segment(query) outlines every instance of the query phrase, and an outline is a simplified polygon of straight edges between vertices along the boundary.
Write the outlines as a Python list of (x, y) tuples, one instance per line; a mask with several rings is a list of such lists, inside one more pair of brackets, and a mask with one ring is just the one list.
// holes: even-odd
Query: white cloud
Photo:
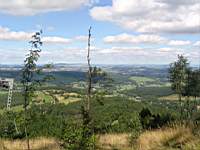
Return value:
[(43, 37), (42, 40), (42, 42), (47, 43), (61, 44), (68, 44), (72, 42), (72, 40), (70, 39), (59, 37)]
[(194, 43), (194, 46), (200, 46), (200, 41), (198, 41)]
[(138, 36), (127, 34), (128, 33), (124, 33), (122, 34), (121, 34), (113, 36), (108, 36), (103, 39), (104, 42), (107, 43), (115, 43), (119, 44), (128, 43), (133, 43), (137, 44), (142, 43), (155, 44), (159, 44), (167, 42), (165, 41), (167, 40), (163, 37), (161, 37), (157, 35), (136, 35)]
[(107, 54), (110, 53), (122, 53), (120, 54), (130, 53), (134, 52), (142, 54), (146, 54), (145, 50), (144, 52), (143, 49), (140, 47), (110, 47), (112, 48), (108, 48), (106, 49), (100, 48), (96, 49), (96, 52), (99, 53)]
[(81, 41), (85, 42), (86, 40), (87, 42), (88, 38), (87, 36), (80, 35), (82, 36), (78, 36), (74, 38), (74, 40)]
[[(92, 47), (91, 60), (93, 64), (95, 63), (100, 64), (104, 63), (105, 64), (168, 64), (176, 59), (178, 54), (182, 54), (185, 56), (187, 56), (190, 61), (194, 63), (198, 63), (199, 59), (199, 54), (198, 50), (194, 50), (194, 49), (190, 51), (175, 49), (170, 47), (165, 47), (156, 49), (152, 48), (135, 47), (129, 46), (131, 47), (125, 46), (120, 46), (116, 47), (105, 48), (99, 47)], [(44, 48), (42, 52), (41, 53), (41, 57), (38, 63), (52, 63), (50, 62), (59, 63), (63, 63), (61, 62), (70, 63), (85, 63), (87, 52), (88, 51), (84, 48), (78, 47), (65, 47), (57, 49), (56, 47), (52, 47), (47, 49)], [(10, 49), (4, 48), (6, 49), (0, 49), (0, 57), (3, 59), (0, 59), (0, 63), (15, 63), (22, 64), (24, 59), (24, 57), (27, 52), (27, 50), (18, 48), (20, 49)]]
[[(8, 28), (5, 28), (0, 26), (0, 40), (11, 41), (29, 41), (34, 33), (32, 32), (17, 31), (13, 31)], [(73, 38), (67, 38), (56, 36), (50, 36), (42, 37), (42, 42), (46, 43), (61, 44), (69, 44), (73, 42), (84, 42), (88, 39), (86, 38), (88, 37), (80, 35), (82, 36), (71, 37)]]
[(175, 40), (170, 40), (164, 37), (158, 35), (150, 34), (130, 35), (132, 34), (123, 33), (123, 34), (114, 35), (110, 36), (107, 36), (103, 38), (104, 43), (111, 44), (162, 44), (172, 46), (183, 46), (190, 45), (191, 43), (191, 41)]
[(173, 52), (175, 50), (173, 48), (165, 47), (158, 49), (159, 52), (165, 52), (163, 53), (169, 52)]
[(95, 7), (90, 10), (90, 15), (95, 19), (101, 21), (109, 21), (121, 26), (126, 29), (140, 32), (155, 33), (190, 33), (190, 34), (194, 33), (198, 33), (200, 32), (199, 28), (200, 24), (199, 20), (200, 6), (200, 0), (112, 0), (112, 6), (99, 6)]
[(29, 33), (22, 31), (17, 31), (19, 32), (12, 31), (8, 28), (6, 28), (0, 27), (0, 40), (15, 40), (20, 41), (30, 39), (30, 38), (33, 33)]
[(160, 57), (164, 59), (164, 57), (175, 58), (177, 57), (177, 55), (183, 54), (187, 53), (185, 51), (181, 49), (177, 49), (170, 47), (163, 47), (161, 48), (155, 49), (151, 55), (153, 55), (155, 57)]
[(41, 13), (56, 11), (66, 11), (76, 9), (81, 7), (82, 6), (91, 5), (97, 1), (91, 0), (0, 0), (0, 12), (7, 13), (13, 15), (21, 15), (25, 16), (29, 15), (33, 15)]
[(170, 40), (168, 44), (172, 46), (181, 46), (190, 45), (191, 43), (191, 41), (187, 41), (175, 40), (171, 40), (171, 42)]

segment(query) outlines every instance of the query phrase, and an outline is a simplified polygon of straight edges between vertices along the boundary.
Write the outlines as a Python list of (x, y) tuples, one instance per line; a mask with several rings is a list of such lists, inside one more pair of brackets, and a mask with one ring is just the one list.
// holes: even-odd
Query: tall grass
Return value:
[(194, 136), (194, 135), (191, 128), (183, 126), (173, 126), (175, 127), (171, 127), (159, 129), (151, 131), (147, 131), (141, 134), (137, 141), (137, 149), (140, 150), (180, 150), (178, 149), (185, 150), (200, 150), (200, 142), (198, 138), (199, 137)]
[[(61, 150), (60, 145), (58, 141), (52, 138), (35, 138), (37, 139), (32, 139), (30, 140), (30, 144), (31, 150)], [(7, 140), (1, 139), (0, 142), (0, 150), (25, 150), (27, 149), (27, 145), (25, 140)]]
[(101, 150), (132, 150), (132, 148), (130, 144), (129, 139), (130, 135), (125, 133), (123, 134), (109, 134), (97, 135), (97, 148)]
[[(167, 127), (160, 129), (159, 129), (148, 131), (143, 132), (136, 141), (135, 143), (131, 143), (130, 138), (131, 135), (127, 133), (117, 134), (104, 134), (96, 135), (96, 146), (97, 146), (96, 150), (200, 150), (200, 138), (196, 135), (194, 135), (192, 131), (193, 127), (188, 127), (181, 125), (174, 125), (176, 126)], [(59, 141), (53, 138), (44, 138), (40, 137), (42, 138), (30, 139), (31, 150), (63, 150), (61, 149)], [(9, 140), (1, 139), (0, 142), (0, 150), (26, 150), (27, 148), (26, 142), (23, 140)]]

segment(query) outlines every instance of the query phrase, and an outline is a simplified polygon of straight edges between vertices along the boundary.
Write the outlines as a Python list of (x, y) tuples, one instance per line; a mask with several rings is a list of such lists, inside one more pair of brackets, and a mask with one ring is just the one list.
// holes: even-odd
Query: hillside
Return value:
[[(93, 87), (98, 92), (94, 94), (93, 100), (91, 104), (91, 116), (93, 118), (94, 131), (96, 138), (97, 149), (142, 150), (155, 150), (166, 149), (175, 150), (173, 142), (178, 142), (184, 140), (184, 148), (193, 145), (190, 140), (196, 137), (188, 128), (184, 128), (177, 126), (177, 135), (174, 129), (165, 129), (165, 127), (174, 122), (178, 121), (180, 114), (177, 110), (179, 101), (177, 95), (172, 91), (167, 77), (168, 75), (166, 67), (158, 66), (145, 67), (137, 66), (131, 71), (130, 66), (105, 66), (103, 67), (107, 72), (108, 76), (113, 78), (111, 82), (102, 84), (94, 84)], [(52, 75), (56, 78), (49, 82), (44, 83), (35, 90), (34, 95), (29, 107), (27, 116), (31, 119), (28, 125), (29, 131), (29, 137), (33, 140), (32, 147), (44, 147), (43, 144), (48, 145), (45, 149), (52, 150), (48, 146), (52, 144), (55, 148), (59, 150), (63, 148), (62, 143), (66, 140), (70, 140), (79, 137), (82, 119), (81, 107), (86, 95), (86, 73), (80, 70), (66, 71), (60, 71), (58, 66), (56, 71), (46, 71), (39, 79), (46, 75)], [(24, 136), (23, 129), (23, 109), (24, 101), (22, 91), (22, 86), (20, 82), (20, 70), (10, 70), (1, 70), (1, 77), (8, 77), (15, 78), (15, 82), (11, 110), (8, 114), (6, 110), (7, 90), (2, 88), (0, 94), (0, 118), (3, 122), (0, 126), (0, 133), (2, 138), (6, 138), (7, 140), (2, 140), (2, 145), (8, 148), (9, 138), (18, 139)], [(181, 132), (187, 132), (189, 136), (183, 137)], [(48, 137), (42, 139), (43, 143), (36, 140), (41, 137)], [(170, 141), (179, 135), (179, 129), (181, 138)], [(158, 139), (149, 139), (154, 134)], [(161, 139), (169, 134), (169, 139)], [(148, 143), (143, 144), (144, 139), (148, 139)], [(195, 141), (195, 147), (198, 147), (198, 141)], [(16, 144), (20, 142), (25, 142), (16, 140)], [(162, 144), (166, 141), (168, 145)], [(159, 130), (160, 126), (164, 130)], [(188, 100), (185, 97), (184, 101)], [(34, 144), (34, 139), (37, 144)], [(35, 148), (39, 150), (41, 148)]]

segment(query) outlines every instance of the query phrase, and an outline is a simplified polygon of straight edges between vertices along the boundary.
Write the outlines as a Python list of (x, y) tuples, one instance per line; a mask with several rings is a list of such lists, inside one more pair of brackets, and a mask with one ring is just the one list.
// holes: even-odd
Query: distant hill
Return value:
[[(51, 72), (46, 72), (41, 76), (50, 75), (51, 75), (55, 77), (55, 81), (52, 82), (67, 84), (66, 83), (76, 82), (79, 81), (84, 80), (86, 76), (85, 72), (77, 71), (53, 71)], [(5, 78), (13, 78), (17, 81), (20, 81), (21, 77), (21, 71), (17, 70), (7, 71), (9, 70), (0, 70), (0, 77)]]
[[(166, 65), (97, 65), (97, 67), (100, 67), (107, 72), (111, 73), (112, 77), (114, 78), (121, 79), (125, 78), (127, 79), (132, 76), (139, 76), (144, 77), (159, 78), (163, 81), (166, 81), (168, 76), (168, 66)], [(49, 74), (54, 76), (56, 79), (56, 83), (67, 83), (76, 82), (82, 80), (84, 80), (86, 76), (87, 66), (86, 64), (55, 64), (53, 68), (45, 70), (45, 74)], [(22, 67), (21, 65), (0, 65), (0, 77), (10, 78), (14, 78), (19, 81), (21, 77), (20, 78), (21, 71), (20, 71)]]

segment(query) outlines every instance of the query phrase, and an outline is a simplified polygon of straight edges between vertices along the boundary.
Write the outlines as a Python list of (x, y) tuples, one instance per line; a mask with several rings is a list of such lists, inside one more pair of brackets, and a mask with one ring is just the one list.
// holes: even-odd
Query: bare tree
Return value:
[(91, 43), (90, 45), (91, 39), (91, 27), (89, 27), (88, 34), (88, 42), (87, 57), (88, 71), (88, 80), (87, 95), (87, 104), (86, 109), (89, 113), (90, 109), (91, 94), (92, 86), (92, 69), (90, 59), (90, 49)]

